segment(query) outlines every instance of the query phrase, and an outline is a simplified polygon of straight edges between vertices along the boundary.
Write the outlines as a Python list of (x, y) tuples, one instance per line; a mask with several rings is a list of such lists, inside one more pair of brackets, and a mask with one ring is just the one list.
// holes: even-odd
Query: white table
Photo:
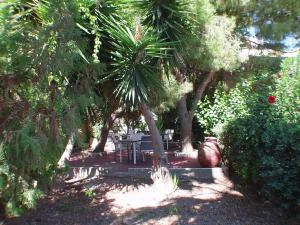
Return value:
[(127, 140), (119, 140), (120, 146), (120, 163), (122, 163), (122, 143), (128, 143), (126, 144), (130, 143), (130, 149), (132, 144), (133, 149), (133, 162), (135, 166), (136, 162), (136, 143), (139, 142), (140, 142), (140, 141), (129, 139), (125, 139)]

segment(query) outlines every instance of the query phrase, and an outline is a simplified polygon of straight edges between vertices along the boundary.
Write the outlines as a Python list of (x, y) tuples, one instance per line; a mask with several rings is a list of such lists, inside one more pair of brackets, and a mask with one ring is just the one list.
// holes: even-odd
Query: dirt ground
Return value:
[(124, 225), (147, 224), (164, 225), (179, 224), (186, 225), (190, 224), (209, 225), (284, 225), (292, 224), (286, 220), (282, 213), (279, 209), (273, 207), (270, 203), (262, 202), (250, 195), (237, 191), (232, 182), (228, 180), (216, 180), (213, 182), (194, 180), (180, 180), (177, 190), (167, 196), (149, 186), (150, 181), (130, 178), (122, 178), (105, 177), (88, 180), (64, 183), (60, 188), (54, 189), (45, 195), (40, 201), (36, 210), (28, 211), (23, 217), (7, 219), (4, 223), (6, 225), (79, 225)]

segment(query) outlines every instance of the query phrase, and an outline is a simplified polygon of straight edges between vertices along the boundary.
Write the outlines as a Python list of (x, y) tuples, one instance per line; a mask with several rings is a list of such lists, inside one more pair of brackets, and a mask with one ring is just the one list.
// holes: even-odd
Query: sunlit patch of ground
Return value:
[[(177, 198), (192, 197), (196, 199), (208, 200), (221, 198), (225, 194), (235, 195), (239, 197), (243, 197), (243, 194), (233, 189), (233, 185), (231, 181), (223, 179), (225, 180), (216, 180), (212, 183), (207, 183), (194, 180), (189, 181), (190, 189), (178, 188), (168, 195), (164, 193), (164, 187), (161, 187), (161, 190), (157, 189), (150, 185), (144, 185), (124, 187), (120, 189), (116, 189), (112, 191), (107, 192), (106, 196), (108, 200), (109, 199), (113, 200), (113, 206), (117, 208), (130, 209), (136, 209), (146, 207), (155, 207), (164, 205), (169, 204), (173, 200)], [(186, 180), (181, 182), (187, 182)]]
[(121, 209), (136, 209), (144, 207), (155, 207), (161, 204), (166, 197), (165, 195), (149, 185), (141, 185), (137, 187), (123, 188), (119, 190), (115, 190), (108, 192), (106, 196), (108, 200), (109, 199), (114, 200), (113, 202), (113, 206), (118, 208)]
[[(233, 189), (233, 183), (227, 179), (216, 180), (212, 183), (206, 183), (195, 180), (187, 181), (183, 181), (183, 188), (179, 187), (170, 194), (167, 195), (150, 185), (129, 186), (107, 192), (106, 198), (112, 200), (111, 203), (112, 211), (122, 213), (122, 216), (115, 221), (116, 224), (122, 220), (122, 223), (135, 224), (133, 221), (138, 222), (137, 224), (176, 224), (179, 219), (178, 215), (171, 215), (178, 213), (178, 209), (176, 206), (177, 199), (181, 199), (190, 198), (202, 200), (217, 200), (222, 198), (224, 194), (234, 195), (240, 198), (244, 197), (242, 193)], [(140, 209), (151, 208), (164, 207), (166, 206), (170, 206), (167, 210), (170, 215), (156, 219), (150, 219), (143, 222), (138, 219), (138, 213)], [(189, 224), (193, 224), (197, 218), (191, 217), (188, 221)], [(194, 210), (201, 210), (202, 205), (195, 205)], [(189, 186), (189, 188), (184, 188), (184, 186)]]

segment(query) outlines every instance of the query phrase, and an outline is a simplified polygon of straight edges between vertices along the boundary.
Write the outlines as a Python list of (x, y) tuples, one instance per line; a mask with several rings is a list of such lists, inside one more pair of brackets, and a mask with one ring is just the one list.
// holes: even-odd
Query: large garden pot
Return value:
[(204, 142), (199, 146), (198, 153), (198, 160), (202, 168), (203, 167), (207, 167), (209, 168), (217, 166), (217, 165), (221, 160), (221, 156), (220, 149), (219, 145), (217, 141), (217, 138), (213, 137), (206, 137)]

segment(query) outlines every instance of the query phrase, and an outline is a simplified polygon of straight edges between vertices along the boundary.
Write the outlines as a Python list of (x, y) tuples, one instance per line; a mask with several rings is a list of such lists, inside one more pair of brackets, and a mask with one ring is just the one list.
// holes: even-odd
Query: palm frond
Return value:
[(159, 37), (167, 40), (171, 42), (177, 42), (179, 48), (185, 37), (190, 31), (190, 17), (191, 13), (188, 6), (188, 1), (180, 0), (163, 0), (165, 1), (157, 0), (132, 0), (130, 3), (139, 8), (143, 11), (145, 16), (142, 24), (151, 27), (158, 33)]
[(113, 18), (106, 17), (101, 19), (106, 22), (106, 28), (109, 34), (110, 44), (114, 50), (110, 52), (110, 68), (107, 72), (106, 78), (112, 76), (116, 84), (116, 88), (114, 92), (119, 99), (124, 102), (133, 106), (135, 106), (141, 103), (150, 101), (153, 92), (164, 94), (164, 86), (161, 77), (160, 66), (158, 61), (169, 57), (168, 52), (171, 48), (172, 43), (168, 43), (157, 38), (153, 31), (149, 29), (144, 32), (141, 39), (136, 40), (135, 36), (131, 30), (126, 25), (119, 22)]

